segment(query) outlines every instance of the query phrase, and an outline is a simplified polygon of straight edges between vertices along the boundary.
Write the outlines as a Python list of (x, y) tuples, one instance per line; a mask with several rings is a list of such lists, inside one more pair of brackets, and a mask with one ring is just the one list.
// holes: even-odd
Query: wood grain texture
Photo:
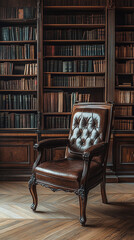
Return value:
[(40, 186), (36, 186), (39, 193), (39, 204), (37, 208), (37, 212), (35, 213), (29, 208), (32, 200), (28, 190), (28, 186), (27, 182), (1, 182), (0, 193), (0, 240), (71, 240), (113, 240), (134, 240), (134, 184), (107, 184), (107, 195), (109, 204), (106, 205), (101, 203), (100, 188), (98, 187), (91, 191), (88, 197), (87, 208), (87, 227), (81, 227), (78, 220), (79, 210), (79, 201), (78, 197), (70, 193), (58, 192), (54, 193)]

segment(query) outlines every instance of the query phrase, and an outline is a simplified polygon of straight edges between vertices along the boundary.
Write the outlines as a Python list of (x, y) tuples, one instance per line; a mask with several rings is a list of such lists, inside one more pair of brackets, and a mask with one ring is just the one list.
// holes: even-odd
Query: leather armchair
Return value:
[[(54, 191), (58, 190), (62, 190), (74, 193), (79, 196), (80, 210), (80, 222), (84, 227), (86, 220), (86, 211), (87, 197), (89, 190), (93, 188), (99, 184), (101, 185), (101, 191), (102, 199), (103, 203), (107, 203), (107, 200), (105, 188), (105, 178), (108, 149), (111, 128), (112, 120), (113, 106), (112, 104), (96, 103), (80, 103), (74, 105), (71, 120), (71, 125), (68, 139), (64, 138), (51, 139), (47, 139), (39, 142), (34, 147), (38, 152), (38, 156), (33, 166), (33, 173), (29, 182), (29, 189), (31, 193), (33, 199), (33, 203), (31, 207), (34, 211), (36, 210), (38, 199), (37, 201), (37, 196), (36, 185), (39, 184), (43, 186), (47, 187)], [(44, 149), (53, 148), (59, 147), (66, 145), (65, 158), (54, 161), (49, 161), (43, 159), (43, 153)]]

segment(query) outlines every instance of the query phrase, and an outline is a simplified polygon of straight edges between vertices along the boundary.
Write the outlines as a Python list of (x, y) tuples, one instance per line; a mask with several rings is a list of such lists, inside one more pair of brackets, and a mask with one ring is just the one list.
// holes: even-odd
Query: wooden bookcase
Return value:
[(0, 144), (0, 149), (1, 159), (0, 163), (1, 169), (1, 179), (23, 179), (31, 170), (34, 159), (33, 145), (37, 140), (37, 112), (38, 108), (37, 99), (37, 26), (37, 5), (36, 1), (17, 1), (9, 0), (11, 1), (2, 0), (0, 3)]
[(116, 1), (115, 16), (115, 122), (114, 129), (115, 127), (114, 144), (114, 165), (117, 176), (118, 174), (119, 181), (123, 181), (127, 179), (127, 181), (132, 181), (134, 172), (134, 147), (133, 143), (134, 131), (134, 74), (134, 33), (133, 29), (134, 25), (134, 5), (133, 1), (120, 1)]
[[(90, 0), (24, 0), (23, 2), (19, 0), (2, 0), (0, 4), (0, 143), (0, 152), (2, 159), (0, 163), (1, 169), (1, 179), (27, 179), (30, 174), (32, 165), (35, 158), (33, 148), (34, 143), (41, 139), (48, 138), (68, 137), (71, 113), (73, 103), (79, 101), (104, 102), (115, 102), (115, 121), (110, 142), (107, 176), (109, 181), (134, 181), (134, 145), (133, 141), (134, 133), (134, 72), (133, 68), (134, 56), (134, 16), (134, 8), (132, 1)], [(47, 159), (53, 157), (55, 160), (64, 155), (65, 149), (61, 148), (45, 152)], [(35, 72), (31, 71), (36, 68)]]
[(106, 20), (107, 18), (106, 5), (104, 0), (90, 1), (69, 1), (64, 0), (62, 1), (42, 1), (43, 15), (43, 58), (42, 62), (43, 68), (42, 76), (43, 80), (43, 96), (42, 103), (43, 107), (42, 126), (44, 133), (54, 134), (67, 133), (69, 129), (71, 112), (74, 102), (81, 101), (97, 101), (102, 102), (106, 101), (106, 74), (107, 64), (106, 60), (107, 56), (107, 35)]

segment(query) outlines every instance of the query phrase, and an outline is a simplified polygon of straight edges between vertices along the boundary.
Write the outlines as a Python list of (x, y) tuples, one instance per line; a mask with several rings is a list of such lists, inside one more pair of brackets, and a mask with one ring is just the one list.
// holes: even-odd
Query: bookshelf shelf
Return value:
[(101, 28), (105, 28), (105, 24), (44, 24), (44, 26), (43, 24), (44, 28), (65, 28), (63, 29), (70, 28), (68, 29), (75, 28), (88, 28), (86, 29), (90, 28), (94, 28), (93, 29), (95, 28), (100, 29)]
[(78, 44), (83, 43), (89, 44), (87, 43), (95, 43), (93, 44), (100, 43), (105, 43), (105, 40), (98, 40), (100, 39), (96, 40), (97, 39), (93, 40), (43, 40), (44, 44), (46, 43), (47, 44), (54, 43), (55, 44), (59, 43), (57, 44), (62, 43), (63, 44), (67, 43), (74, 44), (72, 43), (76, 44), (74, 43)]
[(58, 11), (56, 10), (60, 11), (58, 10), (64, 11), (62, 10), (72, 11), (76, 10), (81, 11), (98, 11), (105, 10), (105, 6), (44, 6), (45, 11), (46, 10), (48, 10), (55, 11), (53, 10)]
[(104, 56), (45, 56), (44, 59), (50, 58), (53, 59), (103, 59), (106, 57)]
[(123, 11), (127, 12), (130, 11), (130, 12), (134, 11), (134, 7), (130, 6), (132, 7), (116, 7), (116, 11)]
[(19, 45), (20, 43), (20, 45), (27, 44), (37, 44), (37, 40), (30, 40), (24, 41), (26, 40), (20, 41), (21, 40), (17, 41), (0, 41), (0, 45), (8, 45), (13, 44), (17, 45), (15, 44)]
[(20, 77), (24, 78), (37, 77), (37, 74), (33, 75), (21, 75), (17, 74), (19, 75), (11, 74), (13, 75), (0, 75), (0, 77), (9, 77), (9, 78), (13, 77), (18, 78), (16, 77), (20, 78)]
[(116, 30), (133, 30), (134, 29), (134, 25), (117, 25), (116, 28)]
[(131, 119), (134, 119), (134, 116), (115, 116), (115, 119), (129, 119), (127, 120)]
[(123, 60), (121, 61), (128, 60), (134, 60), (134, 57), (116, 57), (116, 61), (118, 61)]
[(133, 76), (134, 74), (134, 73), (116, 73), (117, 77), (118, 75), (125, 76)]
[(129, 44), (134, 44), (134, 41), (116, 41), (116, 45), (120, 45)]
[(37, 109), (0, 109), (0, 112), (37, 112)]
[(44, 74), (45, 74), (58, 75), (56, 74), (61, 75), (105, 75), (105, 72), (44, 72)]
[(37, 93), (37, 90), (13, 90), (15, 89), (10, 90), (4, 89), (5, 90), (1, 89), (0, 88), (0, 92), (23, 92), (21, 93), (26, 92), (32, 92)]
[(8, 24), (12, 25), (16, 24), (19, 25), (17, 24), (30, 25), (28, 24), (32, 25), (30, 24), (35, 25), (37, 24), (37, 19), (36, 18), (34, 19), (20, 19), (14, 18), (16, 19), (11, 18), (9, 19), (0, 19), (0, 25), (10, 25)]
[(0, 62), (37, 62), (37, 59), (0, 59)]
[[(65, 86), (67, 87), (63, 86), (49, 86), (51, 87), (46, 86), (45, 85), (44, 90), (47, 89), (84, 89), (85, 91), (85, 87), (73, 87)], [(96, 88), (102, 89), (106, 87), (102, 87), (92, 86), (90, 87), (86, 87), (86, 89), (98, 89)]]

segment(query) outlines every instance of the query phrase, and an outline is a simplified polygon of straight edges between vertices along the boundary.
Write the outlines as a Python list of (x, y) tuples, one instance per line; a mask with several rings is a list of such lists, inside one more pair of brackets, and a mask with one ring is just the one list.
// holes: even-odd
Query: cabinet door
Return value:
[(34, 160), (35, 160), (34, 155), (33, 146), (35, 142), (35, 141), (31, 136), (30, 138), (24, 137), (11, 137), (6, 138), (0, 138), (0, 166), (2, 167), (6, 167), (15, 168), (13, 167), (21, 168), (23, 167), (28, 168), (32, 167)]
[(130, 173), (134, 172), (134, 136), (127, 137), (115, 136), (114, 141), (114, 158), (115, 170), (118, 172), (132, 172)]

